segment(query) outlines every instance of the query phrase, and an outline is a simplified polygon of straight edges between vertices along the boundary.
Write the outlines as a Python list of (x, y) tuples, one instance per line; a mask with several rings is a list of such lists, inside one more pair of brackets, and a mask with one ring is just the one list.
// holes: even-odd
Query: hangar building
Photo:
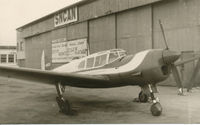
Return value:
[[(22, 26), (17, 29), (17, 37), (18, 49), (17, 58), (19, 66), (33, 68), (41, 68), (41, 56), (44, 50), (47, 69), (51, 69), (68, 62), (75, 58), (79, 58), (88, 54), (88, 52), (92, 53), (107, 49), (120, 48), (127, 50), (128, 54), (133, 54), (139, 51), (152, 48), (165, 48), (164, 42), (158, 20), (161, 19), (165, 29), (167, 39), (170, 49), (174, 50), (181, 51), (188, 57), (188, 54), (200, 51), (200, 1), (198, 0), (83, 0), (77, 3), (59, 10), (46, 16)], [(186, 67), (185, 71), (192, 69)]]

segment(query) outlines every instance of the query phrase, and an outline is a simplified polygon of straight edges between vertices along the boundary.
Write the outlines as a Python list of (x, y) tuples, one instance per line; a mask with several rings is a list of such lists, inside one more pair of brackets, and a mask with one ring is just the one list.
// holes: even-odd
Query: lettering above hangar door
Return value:
[(54, 27), (62, 26), (63, 25), (78, 21), (77, 6), (69, 8), (68, 8), (59, 12), (56, 14), (55, 13), (54, 20)]

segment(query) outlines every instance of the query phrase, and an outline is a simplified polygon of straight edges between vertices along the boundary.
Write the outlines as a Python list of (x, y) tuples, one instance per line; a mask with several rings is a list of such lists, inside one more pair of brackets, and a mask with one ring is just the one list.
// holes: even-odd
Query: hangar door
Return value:
[(66, 30), (66, 35), (67, 33), (66, 37), (67, 35), (67, 40), (74, 40), (86, 38), (88, 37), (88, 30), (87, 26), (88, 28), (88, 24), (85, 20), (85, 22), (83, 22), (73, 25), (69, 25)]
[[(44, 49), (45, 55), (45, 61), (46, 63), (50, 63), (51, 61), (51, 32), (46, 32), (48, 33), (38, 35), (33, 37), (28, 38), (27, 37), (25, 46), (26, 60), (25, 58), (26, 67), (40, 69), (41, 67), (41, 60), (42, 52)], [(47, 66), (46, 68), (48, 68)]]
[(111, 16), (104, 17), (89, 21), (89, 39), (90, 49), (90, 53), (92, 53), (104, 50), (111, 49), (115, 48), (115, 15), (109, 15)]
[(152, 19), (151, 14), (152, 16), (151, 10), (151, 6), (147, 6), (143, 7), (137, 8), (127, 11), (117, 14), (117, 44), (118, 48), (120, 48), (124, 49), (129, 53), (133, 54), (139, 51), (152, 48), (152, 27), (151, 29), (152, 23)]
[(37, 36), (31, 37), (26, 39), (25, 48), (26, 57), (25, 59), (26, 67), (31, 68), (40, 69), (40, 58), (39, 54), (40, 56), (39, 51), (42, 43), (41, 40), (41, 36), (39, 35)]

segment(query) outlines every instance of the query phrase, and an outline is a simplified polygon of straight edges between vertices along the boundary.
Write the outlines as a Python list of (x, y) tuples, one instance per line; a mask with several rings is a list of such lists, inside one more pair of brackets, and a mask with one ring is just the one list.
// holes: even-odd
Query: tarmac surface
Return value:
[(130, 86), (118, 88), (106, 89), (84, 89), (68, 87), (66, 89), (65, 98), (68, 98), (71, 103), (73, 108), (78, 112), (72, 116), (67, 116), (63, 114), (58, 111), (58, 107), (55, 99), (57, 95), (55, 87), (49, 85), (13, 80), (8, 80), (0, 77), (0, 124), (11, 124), (16, 123), (20, 124), (27, 123), (38, 123), (42, 124), (46, 123), (59, 124), (82, 123), (87, 124), (96, 123), (100, 124), (107, 123), (131, 123), (129, 124), (144, 123), (146, 124), (151, 123), (162, 123), (166, 124), (173, 123), (180, 123), (185, 124), (190, 123), (195, 123), (200, 124), (200, 90), (196, 89), (193, 93), (187, 93), (186, 96), (177, 96), (177, 89), (173, 87), (158, 86), (159, 94), (156, 94), (160, 99), (161, 104), (163, 108), (163, 112), (161, 116), (157, 117), (151, 115), (150, 109), (151, 103), (141, 103), (133, 102), (133, 99), (138, 96), (140, 89), (139, 87), (134, 87)]

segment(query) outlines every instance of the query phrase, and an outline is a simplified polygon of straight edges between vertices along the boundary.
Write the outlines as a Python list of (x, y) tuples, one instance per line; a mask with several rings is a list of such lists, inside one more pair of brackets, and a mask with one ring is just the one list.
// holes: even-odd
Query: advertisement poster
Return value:
[(81, 58), (87, 56), (88, 50), (87, 39), (81, 39), (69, 41), (66, 40), (66, 38), (60, 38), (62, 39), (53, 40), (52, 43), (52, 63), (63, 63), (72, 61), (72, 60)]

